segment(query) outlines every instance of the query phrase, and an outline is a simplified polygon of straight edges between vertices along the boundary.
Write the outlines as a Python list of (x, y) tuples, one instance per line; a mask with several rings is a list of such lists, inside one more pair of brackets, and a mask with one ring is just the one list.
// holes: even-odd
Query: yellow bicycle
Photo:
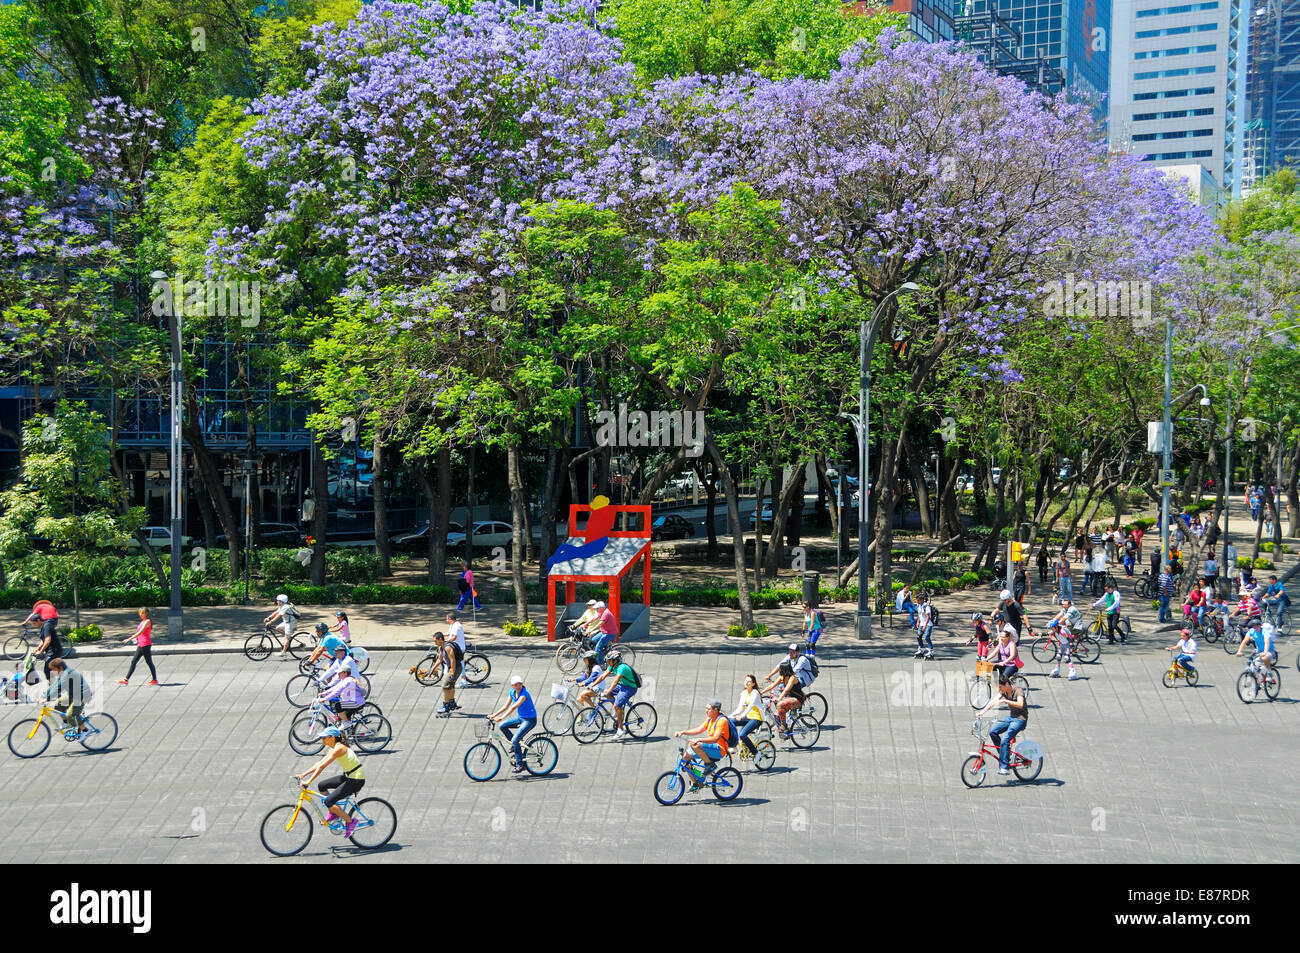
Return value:
[[(276, 856), (290, 856), (301, 852), (310, 841), (313, 831), (312, 814), (303, 811), (303, 804), (309, 805), (322, 826), (334, 834), (343, 835), (344, 824), (324, 807), (325, 796), (306, 787), (301, 787), (297, 802), (274, 807), (262, 820), (260, 835), (263, 846)], [(356, 801), (348, 795), (339, 802), (339, 807), (359, 822), (349, 840), (362, 849), (376, 849), (386, 844), (394, 836), (397, 820), (395, 809), (386, 800), (371, 797)]]
[(15, 724), (8, 734), (8, 747), (19, 758), (33, 758), (44, 752), (50, 743), (52, 735), (47, 719), (56, 721), (52, 716), (58, 715), (55, 730), (60, 732), (68, 742), (76, 741), (89, 751), (104, 751), (112, 745), (118, 735), (118, 727), (114, 718), (106, 713), (82, 714), (83, 727), (79, 732), (63, 722), (61, 713), (47, 705), (43, 705), (36, 719), (26, 719)]
[(1163, 674), (1162, 681), (1165, 687), (1172, 688), (1180, 678), (1185, 680), (1189, 686), (1196, 687), (1200, 676), (1196, 669), (1189, 669), (1178, 663), (1176, 655), (1171, 658), (1170, 668)]

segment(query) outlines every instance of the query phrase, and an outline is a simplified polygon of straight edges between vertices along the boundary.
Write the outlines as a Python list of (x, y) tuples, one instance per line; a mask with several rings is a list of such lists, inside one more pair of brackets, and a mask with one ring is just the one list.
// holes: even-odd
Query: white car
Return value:
[[(476, 551), (487, 550), (499, 546), (504, 547), (509, 554), (513, 538), (513, 529), (510, 524), (498, 521), (481, 521), (474, 524), (472, 545)], [(447, 534), (446, 541), (448, 549), (463, 547), (465, 540), (465, 532), (452, 532)]]
[[(171, 544), (170, 528), (162, 526), (143, 526), (141, 531), (151, 547), (156, 548), (170, 548)], [(136, 537), (132, 536), (128, 542), (128, 548), (135, 549), (140, 549), (141, 545)], [(192, 541), (191, 536), (182, 535), (181, 540), (182, 547), (188, 547)]]

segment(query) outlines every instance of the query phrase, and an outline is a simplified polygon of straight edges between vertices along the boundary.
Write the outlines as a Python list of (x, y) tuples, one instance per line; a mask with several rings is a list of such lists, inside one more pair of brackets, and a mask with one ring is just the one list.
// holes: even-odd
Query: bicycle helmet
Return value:
[(588, 660), (593, 660), (598, 657), (598, 653), (594, 650), (589, 650), (582, 655), (583, 659)]
[(615, 648), (616, 649), (610, 649), (606, 654), (606, 659), (607, 661), (621, 658), (621, 652)]
[(285, 594), (280, 594), (276, 596), (276, 603), (288, 603), (288, 596)]
[(980, 612), (974, 612), (971, 617), (971, 621), (974, 623), (979, 622), (983, 620), (983, 614)]
[(325, 622), (320, 622), (315, 625), (315, 631), (319, 633), (323, 634), (328, 632), (328, 626)]
[(999, 593), (999, 600), (1005, 601), (1012, 598), (1012, 594), (1010, 590), (1004, 589)]
[(324, 730), (319, 736), (320, 738), (331, 737), (341, 739), (342, 737), (342, 733), (340, 729), (336, 727), (331, 727)]

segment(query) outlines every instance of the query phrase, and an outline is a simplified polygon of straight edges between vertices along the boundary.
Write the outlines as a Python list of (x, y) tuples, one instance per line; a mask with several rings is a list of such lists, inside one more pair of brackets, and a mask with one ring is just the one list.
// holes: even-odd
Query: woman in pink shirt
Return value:
[(151, 654), (152, 638), (151, 640), (152, 624), (150, 609), (143, 607), (138, 610), (140, 622), (134, 634), (123, 641), (123, 644), (134, 641), (137, 647), (126, 677), (118, 680), (119, 684), (127, 685), (139, 660), (143, 657), (147, 664), (152, 676), (148, 684), (154, 686), (158, 685), (155, 669)]

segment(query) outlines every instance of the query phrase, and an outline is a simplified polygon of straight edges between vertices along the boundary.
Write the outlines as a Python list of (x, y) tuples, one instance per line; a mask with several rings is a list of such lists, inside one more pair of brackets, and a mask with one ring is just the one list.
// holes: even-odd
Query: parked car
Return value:
[(694, 537), (694, 525), (679, 515), (668, 515), (657, 518), (653, 521), (651, 537), (652, 541)]
[[(163, 526), (145, 526), (141, 531), (152, 548), (170, 548), (171, 544), (170, 528)], [(128, 548), (135, 549), (141, 549), (141, 544), (137, 538), (131, 537), (128, 543)], [(191, 536), (182, 535), (181, 540), (182, 547), (188, 547), (192, 541)]]
[[(285, 547), (301, 545), (305, 543), (306, 536), (294, 524), (274, 522), (260, 523), (260, 541), (262, 546), (281, 546)], [(223, 534), (215, 537), (215, 545), (220, 546), (227, 545), (227, 536)], [(242, 529), (240, 535), (241, 541), (245, 538), (246, 534)]]
[[(474, 524), (472, 545), (476, 551), (488, 550), (498, 546), (505, 547), (508, 554), (512, 551), (513, 529), (510, 524), (498, 521), (481, 521)], [(465, 533), (461, 531), (448, 533), (446, 542), (449, 549), (464, 546)]]
[[(762, 521), (764, 525), (768, 525), (772, 523), (774, 518), (771, 503), (765, 503), (762, 508), (761, 513)], [(759, 517), (759, 511), (756, 509), (751, 521), (751, 525), (758, 525)]]
[[(394, 549), (400, 551), (425, 552), (427, 548), (428, 535), (430, 523), (426, 521), (414, 530), (396, 534), (390, 537), (390, 542)], [(463, 544), (464, 525), (454, 521), (448, 523), (448, 536), (453, 533), (458, 534)]]
[(965, 491), (973, 491), (975, 487), (975, 481), (973, 477), (968, 475), (960, 475), (956, 478), (955, 489), (960, 492)]

